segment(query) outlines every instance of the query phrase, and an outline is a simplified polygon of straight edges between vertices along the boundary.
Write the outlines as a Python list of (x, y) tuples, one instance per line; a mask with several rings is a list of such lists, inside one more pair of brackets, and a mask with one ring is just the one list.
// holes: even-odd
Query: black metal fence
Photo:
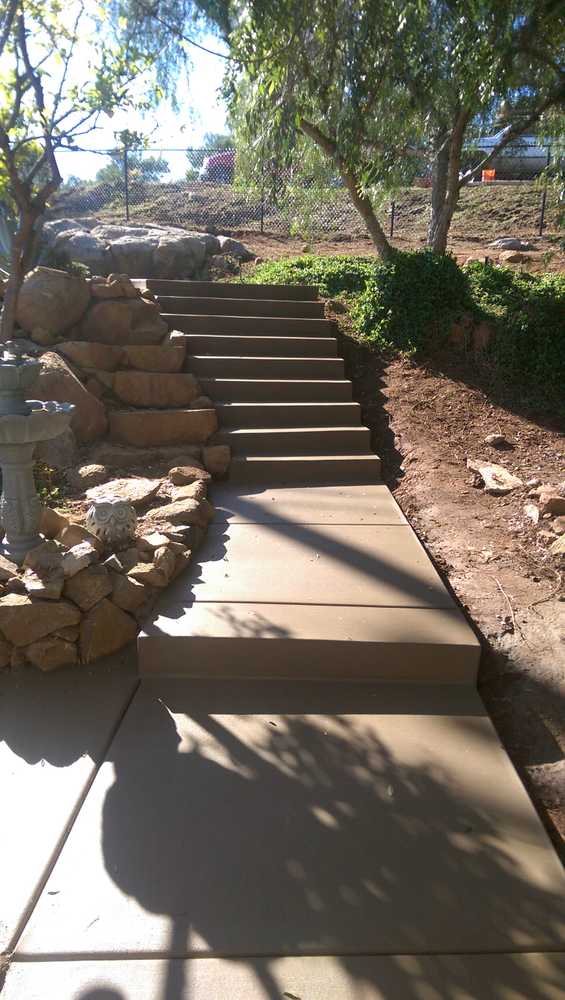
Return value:
[[(275, 163), (257, 163), (232, 149), (153, 149), (62, 153), (59, 161), (67, 179), (57, 196), (55, 211), (58, 216), (95, 215), (106, 222), (169, 225), (203, 231), (271, 234), (277, 236), (298, 236), (307, 239), (354, 239), (366, 236), (366, 230), (339, 178), (326, 171), (322, 177), (279, 168)], [(552, 190), (548, 196), (542, 184), (531, 179), (495, 179), (487, 184), (473, 183), (463, 189), (460, 205), (453, 224), (452, 235), (475, 237), (474, 205), (487, 196), (492, 205), (492, 236), (500, 235), (500, 220), (515, 211), (514, 230), (522, 234), (540, 233), (556, 226), (557, 200)], [(415, 240), (425, 238), (430, 209), (429, 179), (424, 173), (412, 187), (400, 190), (392, 203), (383, 204), (379, 213), (382, 223), (391, 236)], [(523, 175), (544, 169), (540, 162), (535, 169), (523, 164), (517, 172)], [(489, 236), (482, 221), (476, 236)]]

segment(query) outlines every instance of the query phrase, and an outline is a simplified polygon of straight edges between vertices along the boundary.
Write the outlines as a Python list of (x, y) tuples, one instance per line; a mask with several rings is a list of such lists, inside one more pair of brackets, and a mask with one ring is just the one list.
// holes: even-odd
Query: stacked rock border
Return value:
[(86, 491), (90, 501), (109, 495), (129, 500), (139, 510), (136, 534), (127, 548), (110, 552), (95, 534), (52, 508), (43, 509), (41, 532), (46, 540), (28, 553), (21, 568), (0, 555), (0, 666), (4, 668), (30, 664), (45, 671), (92, 661), (115, 652), (134, 639), (160, 593), (187, 567), (203, 540), (215, 510), (206, 496), (210, 474), (194, 459), (191, 465), (174, 466), (166, 477), (153, 480), (136, 477), (118, 479)]
[[(36, 397), (75, 404), (70, 432), (51, 441), (37, 458), (61, 472), (74, 495), (61, 510), (44, 507), (40, 529), (45, 541), (28, 553), (21, 567), (0, 556), (0, 669), (29, 664), (46, 671), (92, 661), (115, 652), (134, 639), (160, 593), (187, 567), (202, 542), (215, 509), (206, 496), (211, 477), (225, 478), (230, 466), (230, 447), (213, 443), (218, 424), (215, 407), (193, 374), (184, 370), (186, 355), (185, 336), (169, 330), (151, 293), (122, 273), (88, 279), (41, 266), (27, 276), (18, 301), (17, 315), (24, 352), (41, 356), (42, 371), (33, 390)], [(112, 496), (132, 504), (138, 516), (135, 536), (126, 548), (111, 551), (85, 524), (89, 504)]]

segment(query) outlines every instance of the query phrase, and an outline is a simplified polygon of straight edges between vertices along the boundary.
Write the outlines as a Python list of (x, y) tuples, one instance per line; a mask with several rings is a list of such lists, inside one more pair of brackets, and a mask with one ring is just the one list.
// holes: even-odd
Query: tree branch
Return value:
[(1, 56), (11, 33), (15, 17), (19, 0), (10, 0), (4, 16), (4, 22), (0, 34), (0, 56)]
[(493, 161), (499, 153), (515, 139), (524, 134), (530, 126), (536, 123), (544, 112), (550, 107), (565, 102), (565, 82), (550, 93), (537, 109), (519, 124), (508, 126), (504, 131), (503, 137), (485, 158), (475, 167), (465, 173), (459, 181), (459, 189), (466, 185)]
[(355, 207), (363, 219), (370, 235), (382, 259), (388, 259), (392, 256), (393, 250), (376, 216), (373, 206), (369, 197), (361, 193), (355, 176), (346, 163), (340, 153), (336, 142), (322, 132), (316, 125), (301, 117), (299, 123), (300, 130), (315, 142), (336, 164), (349, 193)]

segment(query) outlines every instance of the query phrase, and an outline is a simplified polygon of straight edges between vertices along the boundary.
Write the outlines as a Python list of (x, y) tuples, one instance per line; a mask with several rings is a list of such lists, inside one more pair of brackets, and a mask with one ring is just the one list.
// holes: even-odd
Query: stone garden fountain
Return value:
[(33, 472), (33, 454), (36, 443), (56, 437), (68, 427), (75, 407), (71, 404), (30, 400), (24, 398), (40, 374), (41, 366), (39, 361), (23, 358), (16, 342), (7, 343), (0, 359), (0, 464), (2, 471), (2, 493), (0, 501), (0, 519), (5, 534), (2, 546), (3, 553), (14, 562), (21, 563), (27, 552), (42, 541), (39, 531), (42, 506), (36, 490)]

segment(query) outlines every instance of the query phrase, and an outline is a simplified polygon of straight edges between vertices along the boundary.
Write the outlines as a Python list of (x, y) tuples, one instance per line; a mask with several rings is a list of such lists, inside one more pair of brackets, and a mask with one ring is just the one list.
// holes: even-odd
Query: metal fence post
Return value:
[[(546, 176), (542, 193), (540, 208), (538, 235), (542, 237), (544, 228), (547, 193), (547, 174)], [(547, 162), (546, 169), (548, 169), (551, 161), (551, 147), (548, 143), (547, 156)]]
[(260, 231), (262, 235), (264, 232), (264, 211), (265, 207), (264, 200), (264, 156), (262, 151), (261, 158), (261, 193), (260, 216)]
[(389, 235), (391, 239), (394, 234), (395, 212), (395, 203), (394, 199), (391, 203), (390, 212), (390, 228)]
[(125, 206), (125, 211), (126, 221), (129, 221), (129, 174), (128, 153), (128, 149), (127, 145), (124, 145), (123, 158), (124, 184)]

